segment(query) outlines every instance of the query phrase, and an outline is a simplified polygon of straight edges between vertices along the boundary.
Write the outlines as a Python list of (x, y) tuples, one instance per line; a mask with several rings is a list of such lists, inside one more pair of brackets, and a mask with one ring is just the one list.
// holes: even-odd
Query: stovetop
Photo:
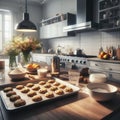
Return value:
[(80, 55), (65, 55), (65, 56), (78, 57), (91, 58), (98, 57), (94, 55), (88, 55), (82, 54)]
[(87, 58), (90, 58), (95, 57), (97, 56), (89, 55), (79, 55), (81, 56), (73, 55), (65, 55), (63, 56), (64, 55), (60, 56), (59, 55), (60, 59), (61, 66), (63, 66), (67, 68), (74, 68), (72, 67), (80, 69), (79, 68), (81, 69), (82, 68), (88, 67), (88, 62)]

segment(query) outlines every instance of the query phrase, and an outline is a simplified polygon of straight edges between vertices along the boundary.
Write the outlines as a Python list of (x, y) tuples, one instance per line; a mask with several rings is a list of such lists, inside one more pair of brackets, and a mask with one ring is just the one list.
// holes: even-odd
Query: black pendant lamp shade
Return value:
[(25, 4), (26, 2), (25, 7), (25, 12), (23, 16), (23, 21), (19, 23), (17, 27), (17, 31), (22, 32), (36, 32), (37, 29), (34, 23), (32, 23), (29, 19), (29, 13), (27, 13), (27, 0), (24, 1), (26, 1)]

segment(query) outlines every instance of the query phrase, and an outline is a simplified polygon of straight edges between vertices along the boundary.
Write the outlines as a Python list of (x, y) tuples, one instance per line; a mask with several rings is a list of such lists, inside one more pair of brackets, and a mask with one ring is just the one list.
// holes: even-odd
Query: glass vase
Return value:
[(22, 51), (21, 58), (22, 56), (21, 61), (22, 66), (24, 66), (24, 67), (28, 64), (32, 62), (32, 56), (30, 51), (24, 51), (23, 53)]
[(14, 55), (10, 55), (9, 58), (9, 68), (12, 70), (16, 68), (17, 67), (16, 56)]

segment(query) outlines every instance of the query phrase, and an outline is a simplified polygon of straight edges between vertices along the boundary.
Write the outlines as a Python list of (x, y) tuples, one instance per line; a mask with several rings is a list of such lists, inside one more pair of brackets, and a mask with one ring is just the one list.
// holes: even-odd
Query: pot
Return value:
[(77, 49), (74, 51), (74, 55), (78, 56), (82, 55), (82, 50), (81, 49)]

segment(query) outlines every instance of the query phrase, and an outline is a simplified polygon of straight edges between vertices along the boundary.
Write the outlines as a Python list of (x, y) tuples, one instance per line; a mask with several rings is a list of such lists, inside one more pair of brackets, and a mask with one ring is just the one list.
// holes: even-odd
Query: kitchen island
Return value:
[[(0, 120), (64, 120), (62, 119), (69, 120), (98, 120), (102, 119), (117, 109), (119, 109), (120, 107), (120, 94), (118, 94), (111, 100), (107, 102), (97, 102), (86, 93), (85, 93), (83, 89), (86, 84), (84, 84), (80, 83), (79, 88), (80, 86), (80, 91), (76, 94), (63, 98), (62, 98), (52, 101), (47, 102), (42, 104), (38, 104), (33, 106), (29, 106), (23, 109), (19, 109), (14, 111), (7, 111), (1, 99), (0, 100)], [(7, 86), (8, 84), (15, 85), (13, 84), (18, 84), (26, 82), (35, 81), (33, 80), (29, 80), (29, 79), (22, 81), (18, 82), (14, 82), (6, 75), (4, 81), (3, 79), (3, 84), (1, 81), (0, 87), (2, 90), (2, 87)], [(119, 88), (119, 85), (118, 84), (114, 84), (117, 85)], [(66, 82), (68, 82), (67, 79)], [(8, 73), (4, 73), (6, 74)], [(107, 120), (107, 118), (105, 119)], [(117, 120), (116, 118), (115, 120)]]

